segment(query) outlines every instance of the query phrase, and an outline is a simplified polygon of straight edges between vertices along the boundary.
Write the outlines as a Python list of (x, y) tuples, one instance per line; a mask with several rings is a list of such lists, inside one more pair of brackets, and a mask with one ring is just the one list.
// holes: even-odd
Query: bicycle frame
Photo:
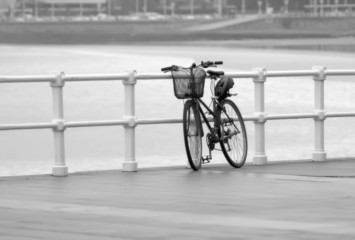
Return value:
[[(215, 95), (215, 83), (217, 79), (216, 76), (211, 76), (210, 78), (212, 82), (212, 88), (211, 86), (212, 92), (212, 109), (209, 108), (206, 103), (199, 98), (195, 98), (191, 100), (199, 103), (197, 105), (199, 109), (200, 114), (202, 117), (208, 128), (210, 133), (211, 133), (214, 144), (215, 143), (222, 141), (224, 139), (220, 139), (217, 134), (219, 132), (220, 128), (220, 123), (219, 123), (216, 115), (215, 114), (216, 110), (218, 107), (222, 107), (219, 103)], [(213, 127), (211, 126), (210, 121), (207, 117), (202, 108), (201, 105), (207, 110), (209, 114), (213, 116)], [(201, 121), (201, 125), (202, 135), (204, 135), (203, 132), (202, 123)]]
[[(213, 116), (213, 127), (211, 126), (210, 121), (207, 117), (202, 108), (201, 105), (198, 105), (199, 110), (200, 114), (201, 115), (209, 130), (212, 135), (213, 139), (217, 140), (218, 139), (218, 136), (216, 134), (219, 130), (219, 123), (217, 122), (217, 118), (215, 114), (215, 110), (217, 106), (217, 103), (215, 99), (211, 101), (213, 101), (213, 110), (210, 109), (205, 102), (204, 102), (200, 99), (194, 99), (198, 102), (207, 110), (209, 114)], [(201, 121), (201, 125), (202, 127), (202, 123)], [(203, 128), (201, 128), (202, 130), (203, 132)], [(219, 141), (215, 141), (217, 142)]]
[[(217, 108), (222, 108), (221, 104), (220, 104), (215, 95), (215, 83), (217, 79), (217, 77), (215, 76), (211, 76), (212, 86), (212, 109), (209, 108), (206, 103), (199, 98), (193, 98), (192, 100), (199, 103), (200, 104), (197, 104), (199, 112), (207, 126), (212, 136), (213, 142), (216, 143), (223, 141), (227, 138), (231, 137), (230, 136), (224, 137), (220, 137), (219, 138), (218, 133), (220, 130), (220, 124), (221, 124), (218, 120), (216, 115), (215, 114)], [(213, 127), (211, 126), (210, 121), (207, 117), (202, 108), (201, 105), (207, 110), (209, 114), (213, 116)], [(204, 135), (202, 126), (202, 122), (201, 121), (201, 126), (202, 136)], [(234, 124), (233, 122), (234, 128), (239, 129)]]

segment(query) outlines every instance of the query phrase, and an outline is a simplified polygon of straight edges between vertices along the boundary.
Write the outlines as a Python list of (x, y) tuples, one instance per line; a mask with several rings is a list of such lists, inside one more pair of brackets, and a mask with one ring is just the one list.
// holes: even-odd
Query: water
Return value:
[(315, 45), (311, 44), (313, 45), (307, 45), (295, 46), (291, 45), (281, 46), (275, 46), (271, 48), (278, 49), (282, 49), (301, 50), (322, 51), (331, 52), (343, 52), (348, 53), (355, 52), (355, 44), (350, 44), (334, 45), (324, 44), (326, 45), (320, 44)]
[[(271, 70), (309, 69), (316, 65), (323, 65), (331, 69), (353, 68), (353, 54), (310, 51), (260, 50), (216, 47), (106, 46), (15, 46), (1, 45), (0, 50), (0, 75), (46, 74), (61, 71), (67, 74), (108, 73), (119, 73), (135, 69), (140, 72), (159, 72), (160, 68), (171, 64), (186, 65), (203, 60), (224, 60), (222, 70), (249, 70), (255, 67), (265, 67)], [(123, 160), (123, 132), (122, 127), (71, 128), (66, 131), (66, 156), (70, 172), (120, 168)], [(50, 173), (53, 162), (53, 143), (51, 130), (0, 131), (0, 175), (14, 175)], [(64, 89), (65, 119), (69, 121), (84, 120), (102, 120), (119, 119), (123, 117), (123, 83), (118, 82), (93, 82), (67, 83)], [(51, 90), (47, 83), (35, 83), (31, 84), (0, 84), (0, 124), (13, 123), (46, 122), (52, 121)], [(140, 167), (176, 165), (186, 164), (186, 160), (181, 128), (180, 124), (166, 125), (137, 126), (137, 158)], [(267, 126), (267, 153), (269, 160), (282, 160), (310, 158), (313, 148), (313, 120), (288, 120), (286, 121), (268, 121)], [(266, 109), (269, 114), (313, 112), (313, 81), (308, 78), (293, 78), (291, 79), (271, 79), (266, 84)], [(183, 102), (174, 98), (171, 80), (141, 81), (136, 85), (136, 111), (138, 118), (181, 118)], [(355, 128), (352, 119), (328, 119), (327, 123), (326, 140), (326, 149), (329, 157), (354, 156), (355, 152), (352, 148)], [(331, 78), (326, 83), (326, 111), (354, 111), (352, 104), (355, 100), (352, 89), (355, 86), (351, 78)], [(251, 79), (237, 79), (235, 87), (239, 95), (233, 99), (238, 105), (244, 115), (251, 115), (254, 107), (253, 96), (253, 85)], [(254, 144), (253, 123), (247, 122), (247, 128), (249, 139), (249, 162), (253, 154)], [(209, 87), (206, 83), (205, 96), (209, 96)], [(223, 156), (218, 156), (216, 161), (224, 162)]]

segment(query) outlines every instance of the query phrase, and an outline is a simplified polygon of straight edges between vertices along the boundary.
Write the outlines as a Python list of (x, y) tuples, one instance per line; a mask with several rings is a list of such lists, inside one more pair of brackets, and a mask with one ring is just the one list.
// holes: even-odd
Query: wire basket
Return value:
[(206, 75), (206, 72), (201, 68), (187, 69), (189, 68), (179, 68), (177, 71), (173, 71), (172, 73), (174, 88), (174, 92), (175, 96), (179, 99), (194, 98), (199, 98), (203, 97), (204, 93), (204, 87)]

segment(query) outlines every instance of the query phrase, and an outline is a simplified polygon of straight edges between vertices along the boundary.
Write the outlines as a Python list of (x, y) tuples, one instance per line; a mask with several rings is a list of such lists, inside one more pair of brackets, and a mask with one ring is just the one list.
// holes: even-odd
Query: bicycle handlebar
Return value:
[(172, 70), (172, 66), (168, 67), (161, 68), (161, 71), (165, 72), (170, 71)]
[(200, 66), (204, 67), (202, 68), (207, 68), (211, 66), (220, 65), (224, 64), (223, 63), (223, 61), (214, 61), (216, 62), (210, 61), (206, 61), (208, 62), (201, 62), (201, 65)]
[[(192, 64), (190, 68), (194, 68), (199, 67), (207, 68), (211, 66), (222, 65), (223, 63), (223, 61), (207, 61), (205, 62), (201, 62), (201, 64), (200, 65), (196, 65), (195, 63)], [(175, 71), (178, 69), (178, 66), (172, 65), (172, 66), (161, 68), (161, 70), (162, 72)]]

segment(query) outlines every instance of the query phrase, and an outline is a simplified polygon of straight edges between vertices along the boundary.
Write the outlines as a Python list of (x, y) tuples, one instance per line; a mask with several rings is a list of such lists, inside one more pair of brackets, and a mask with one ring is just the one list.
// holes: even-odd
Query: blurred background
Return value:
[(136, 42), (176, 40), (199, 40), (203, 39), (214, 40), (240, 39), (251, 38), (324, 37), (354, 34), (354, 18), (355, 0), (349, 0), (208, 0), (0, 0), (0, 19), (2, 23), (0, 31), (0, 42), (36, 44), (45, 43), (99, 43)]
[(351, 0), (345, 1), (339, 7), (340, 0), (336, 1), (298, 0), (236, 0), (1, 0), (3, 11), (8, 18), (36, 18), (66, 16), (70, 17), (89, 16), (99, 16), (102, 18), (109, 18), (141, 13), (141, 14), (127, 19), (147, 18), (153, 20), (159, 19), (159, 13), (166, 18), (173, 15), (188, 14), (192, 15), (199, 14), (209, 14), (228, 15), (232, 16), (239, 13), (243, 14), (268, 13), (274, 13), (303, 12), (305, 9), (309, 11), (317, 11), (317, 5), (321, 5), (318, 9), (328, 13), (331, 8), (342, 8), (342, 10), (349, 10)]
[[(256, 67), (264, 67), (270, 70), (307, 70), (315, 66), (323, 65), (330, 69), (354, 69), (355, 33), (355, 0), (31, 0), (0, 0), (0, 76), (52, 74), (62, 71), (66, 74), (84, 74), (119, 73), (131, 71), (159, 73), (160, 68), (174, 64), (188, 67), (191, 63), (208, 60), (225, 62), (219, 69), (227, 71), (248, 71)], [(123, 127), (70, 128), (66, 132), (66, 157), (70, 172), (121, 168), (123, 155)], [(53, 162), (53, 141), (51, 131), (47, 130), (0, 131), (0, 175), (14, 175), (50, 173)], [(123, 84), (118, 81), (67, 83), (64, 88), (65, 117), (66, 121), (87, 120), (114, 120), (123, 118)], [(52, 118), (51, 86), (42, 83), (22, 84), (0, 84), (0, 124), (49, 122)], [(181, 125), (165, 125), (137, 126), (137, 159), (140, 167), (184, 165), (186, 161)], [(297, 120), (268, 121), (266, 129), (266, 151), (269, 161), (309, 159), (313, 151), (313, 119)], [(266, 110), (267, 114), (309, 113), (313, 111), (313, 81), (310, 77), (268, 79), (266, 83)], [(182, 118), (183, 101), (175, 99), (171, 78), (165, 80), (139, 81), (136, 87), (136, 112), (138, 118)], [(355, 125), (350, 117), (326, 120), (326, 150), (329, 157), (354, 157)], [(354, 79), (350, 77), (329, 77), (326, 82), (326, 112), (354, 112)], [(245, 116), (252, 116), (254, 108), (254, 94), (252, 79), (235, 79), (234, 91), (240, 95), (233, 98)], [(254, 140), (253, 123), (248, 121), (249, 152), (248, 162), (254, 154)], [(205, 91), (205, 101), (211, 96), (207, 79)], [(223, 156), (216, 155), (215, 162), (225, 162)]]

